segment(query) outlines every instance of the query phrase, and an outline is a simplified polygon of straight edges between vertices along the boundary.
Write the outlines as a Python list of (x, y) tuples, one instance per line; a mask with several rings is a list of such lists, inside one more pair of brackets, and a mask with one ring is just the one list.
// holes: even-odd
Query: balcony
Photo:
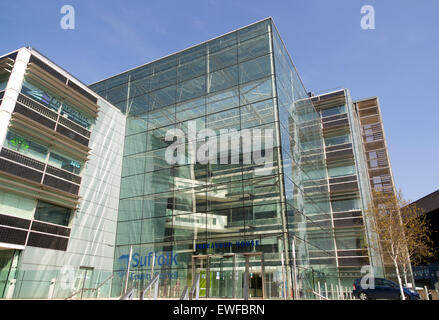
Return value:
[(26, 72), (26, 76), (41, 84), (49, 89), (59, 96), (63, 97), (74, 105), (81, 109), (95, 118), (99, 109), (97, 105), (97, 98), (89, 92), (81, 87), (76, 83), (32, 54)]
[(88, 147), (91, 132), (72, 121), (62, 116), (48, 108), (42, 104), (26, 96), (20, 94), (15, 107), (11, 121), (11, 126), (19, 129), (32, 136), (37, 135), (38, 139), (54, 144), (69, 154), (74, 153), (80, 155), (84, 161), (87, 157), (90, 150)]
[(57, 250), (66, 251), (71, 231), (70, 228), (41, 221), (25, 219), (0, 213), (0, 242), (22, 246), (28, 246), (44, 248)]
[(19, 177), (25, 181), (44, 187), (49, 187), (53, 190), (75, 196), (79, 195), (79, 189), (81, 181), (81, 177), (70, 172), (44, 163), (21, 154), (7, 148), (3, 147), (0, 152), (0, 171), (7, 174)]

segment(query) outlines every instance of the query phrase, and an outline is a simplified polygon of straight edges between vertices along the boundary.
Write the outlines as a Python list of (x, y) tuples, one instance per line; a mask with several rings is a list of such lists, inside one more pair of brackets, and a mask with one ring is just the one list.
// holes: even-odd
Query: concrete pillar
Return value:
[(22, 84), (26, 70), (31, 54), (26, 48), (21, 48), (18, 52), (10, 77), (6, 87), (3, 99), (1, 103), (0, 110), (0, 146), (2, 146), (5, 140), (11, 115), (15, 107), (16, 101), (21, 90)]

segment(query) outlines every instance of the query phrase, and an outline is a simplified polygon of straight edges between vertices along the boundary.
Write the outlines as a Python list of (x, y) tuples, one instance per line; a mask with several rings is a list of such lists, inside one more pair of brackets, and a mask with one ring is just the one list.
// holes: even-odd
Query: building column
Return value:
[(15, 62), (13, 66), (11, 74), (6, 87), (3, 99), (0, 106), (0, 146), (2, 146), (6, 137), (7, 132), (10, 119), (15, 107), (16, 102), (21, 89), (25, 74), (27, 66), (31, 56), (31, 53), (25, 48), (21, 48), (18, 52)]

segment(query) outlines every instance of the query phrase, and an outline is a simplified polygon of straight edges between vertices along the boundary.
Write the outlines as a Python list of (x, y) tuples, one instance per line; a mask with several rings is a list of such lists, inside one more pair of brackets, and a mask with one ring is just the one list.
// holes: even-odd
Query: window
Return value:
[(88, 129), (90, 128), (92, 122), (92, 118), (89, 117), (84, 114), (73, 107), (64, 103), (63, 104), (61, 110), (61, 115), (76, 123), (85, 128)]
[(79, 175), (82, 167), (81, 163), (75, 160), (60, 155), (53, 152), (51, 152), (50, 155), (49, 159), (48, 164), (68, 171), (73, 173)]
[(36, 204), (36, 200), (31, 198), (24, 197), (13, 193), (2, 191), (0, 194), (0, 213), (6, 213), (18, 217), (28, 219), (32, 219), (33, 214)]
[(41, 145), (34, 142), (27, 138), (17, 134), (11, 131), (8, 131), (4, 145), (6, 147), (19, 153), (40, 161), (45, 161), (48, 153), (47, 147)]
[(343, 163), (338, 163), (328, 166), (328, 174), (330, 178), (337, 177), (351, 175), (355, 175), (355, 166), (353, 163), (345, 162), (341, 162)]
[(47, 107), (57, 112), (58, 112), (61, 103), (59, 99), (53, 95), (44, 90), (39, 88), (26, 80), (23, 83), (21, 93), (28, 96), (33, 99), (36, 100)]
[(8, 77), (0, 77), (0, 91), (6, 90), (5, 89), (7, 85), (8, 79)]
[(56, 205), (44, 202), (39, 200), (37, 204), (37, 207), (35, 212), (34, 219), (37, 220), (50, 223), (59, 225), (68, 226), (72, 210), (68, 208), (61, 207)]
[(322, 117), (326, 117), (333, 116), (339, 114), (346, 113), (346, 106), (344, 105), (340, 106), (339, 106), (326, 109), (322, 110)]
[(23, 83), (21, 93), (37, 101), (47, 107), (58, 113), (61, 106), (61, 116), (62, 116), (74, 122), (87, 129), (89, 129), (91, 125), (93, 119), (85, 114), (78, 110), (74, 107), (61, 101), (60, 98), (50, 93), (46, 90), (38, 87), (29, 81), (25, 80)]
[(34, 159), (45, 163), (48, 155), (49, 155), (48, 164), (68, 171), (73, 173), (79, 175), (81, 170), (82, 164), (78, 161), (69, 157), (60, 155), (56, 152), (50, 151), (47, 147), (34, 142), (26, 137), (24, 137), (12, 131), (8, 131), (4, 145), (6, 147), (19, 153)]
[(343, 144), (351, 142), (351, 137), (349, 132), (347, 133), (339, 134), (325, 137), (325, 146), (328, 147), (336, 145)]
[(333, 212), (340, 212), (354, 210), (359, 210), (360, 208), (359, 199), (357, 198), (353, 198), (355, 199), (335, 200), (331, 201)]

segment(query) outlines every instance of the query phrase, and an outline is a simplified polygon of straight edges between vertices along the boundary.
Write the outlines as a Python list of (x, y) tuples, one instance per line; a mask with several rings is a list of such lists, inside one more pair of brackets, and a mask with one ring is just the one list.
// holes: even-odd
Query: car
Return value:
[[(353, 295), (357, 298), (361, 300), (390, 299), (388, 300), (400, 300), (401, 298), (400, 288), (398, 284), (392, 281), (382, 278), (374, 278), (374, 288), (368, 288), (370, 282), (367, 282), (366, 285), (362, 285), (361, 282), (362, 278), (359, 278), (354, 281), (353, 286)], [(404, 294), (406, 300), (419, 300), (420, 298), (419, 294), (415, 291), (408, 288), (403, 287)]]

